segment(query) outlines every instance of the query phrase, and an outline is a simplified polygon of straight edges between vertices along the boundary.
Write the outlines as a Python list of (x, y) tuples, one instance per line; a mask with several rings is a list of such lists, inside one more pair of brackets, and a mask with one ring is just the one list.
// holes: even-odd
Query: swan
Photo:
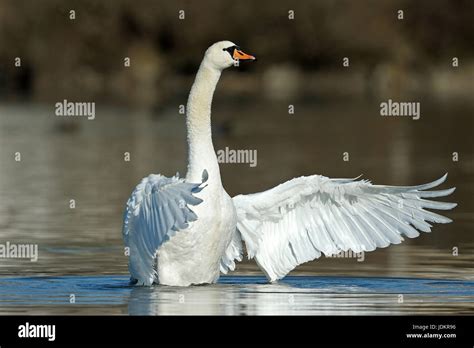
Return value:
[(425, 209), (450, 210), (457, 204), (426, 199), (450, 195), (456, 188), (427, 191), (445, 182), (447, 174), (435, 181), (417, 186), (391, 186), (375, 185), (366, 180), (352, 179), (333, 179), (319, 175), (297, 177), (264, 192), (230, 197), (222, 185), (219, 167), (211, 136), (211, 105), (214, 92), (222, 71), (240, 61), (254, 61), (255, 57), (242, 51), (238, 46), (229, 41), (220, 41), (207, 48), (189, 95), (186, 111), (188, 158), (187, 174), (184, 178), (152, 174), (145, 178), (136, 186), (126, 204), (123, 221), (123, 237), (129, 260), (129, 270), (133, 284), (148, 286), (155, 284), (185, 286), (217, 282), (221, 273), (225, 274), (235, 269), (235, 262), (242, 260), (244, 242), (249, 259), (253, 258), (270, 282), (278, 281), (297, 266), (325, 255), (334, 255), (343, 251), (366, 252), (400, 243), (404, 240), (403, 236), (413, 238), (419, 235), (418, 231), (431, 232), (432, 223), (450, 223), (450, 219)]

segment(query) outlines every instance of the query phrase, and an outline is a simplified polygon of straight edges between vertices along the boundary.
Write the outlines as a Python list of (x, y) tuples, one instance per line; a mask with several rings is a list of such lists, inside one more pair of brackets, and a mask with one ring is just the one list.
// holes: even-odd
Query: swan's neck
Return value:
[(206, 65), (204, 61), (201, 65), (197, 74), (188, 99), (186, 120), (187, 130), (188, 154), (188, 170), (186, 179), (191, 182), (200, 182), (203, 170), (206, 169), (209, 175), (209, 184), (216, 183), (220, 183), (220, 176), (219, 167), (213, 145), (211, 131), (211, 107), (213, 95), (218, 81), (220, 77), (221, 72), (213, 68)]

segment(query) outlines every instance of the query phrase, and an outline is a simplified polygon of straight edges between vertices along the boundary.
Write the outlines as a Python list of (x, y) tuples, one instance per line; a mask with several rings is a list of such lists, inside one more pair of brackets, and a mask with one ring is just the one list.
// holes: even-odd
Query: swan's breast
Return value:
[(199, 218), (186, 229), (179, 231), (158, 250), (158, 275), (160, 283), (168, 284), (201, 283), (211, 283), (218, 280), (220, 273), (220, 261), (231, 239), (236, 227), (237, 218), (235, 209), (231, 198), (222, 188), (220, 193), (204, 194), (200, 197), (204, 202), (192, 208)]

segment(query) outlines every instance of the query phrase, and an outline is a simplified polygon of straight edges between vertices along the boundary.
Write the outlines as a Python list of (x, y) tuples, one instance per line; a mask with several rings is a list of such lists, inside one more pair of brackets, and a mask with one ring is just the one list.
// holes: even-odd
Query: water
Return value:
[[(378, 103), (347, 105), (322, 104), (299, 105), (295, 115), (289, 117), (286, 105), (274, 103), (227, 105), (217, 99), (213, 110), (216, 149), (258, 149), (258, 166), (223, 164), (221, 168), (224, 185), (231, 195), (260, 191), (297, 176), (317, 173), (335, 177), (355, 177), (362, 173), (375, 183), (398, 185), (419, 184), (449, 173), (447, 187), (456, 186), (457, 190), (448, 200), (458, 202), (460, 206), (445, 214), (454, 220), (453, 224), (435, 226), (433, 232), (395, 246), (366, 254), (363, 260), (325, 258), (300, 266), (279, 284), (266, 284), (253, 260), (242, 262), (231, 276), (222, 278), (219, 284), (181, 289), (169, 287), (135, 288), (127, 286), (127, 259), (124, 255), (121, 234), (123, 205), (133, 188), (144, 175), (160, 172), (166, 175), (185, 172), (185, 137), (184, 120), (175, 107), (162, 110), (159, 117), (148, 114), (97, 106), (97, 119), (65, 121), (54, 116), (54, 107), (41, 105), (0, 105), (0, 242), (39, 244), (38, 262), (14, 259), (0, 259), (0, 313), (55, 314), (338, 314), (468, 313), (473, 311), (474, 213), (474, 157), (471, 134), (473, 124), (472, 111), (464, 107), (425, 104), (420, 121), (381, 118), (378, 114)], [(350, 162), (342, 162), (342, 154), (346, 150), (350, 155)], [(453, 151), (459, 152), (460, 161), (452, 162)], [(123, 161), (125, 152), (130, 152), (131, 162)], [(76, 304), (69, 304), (70, 294), (76, 295)], [(21, 153), (21, 162), (13, 160), (16, 152)], [(404, 303), (398, 303), (398, 294), (404, 294)], [(70, 199), (75, 201), (75, 209), (70, 208)]]
[[(64, 276), (62, 277), (35, 277), (5, 278), (0, 280), (0, 314), (21, 314), (25, 313), (46, 314), (119, 314), (142, 315), (304, 315), (405, 314), (415, 312), (419, 314), (470, 314), (474, 309), (474, 300), (472, 296), (474, 289), (474, 281), (397, 278), (334, 277), (316, 277), (290, 276), (276, 284), (268, 284), (263, 276), (225, 276), (215, 285), (180, 288), (164, 286), (155, 286), (150, 288), (128, 286), (128, 278), (124, 276)], [(74, 294), (74, 304), (69, 301)], [(403, 293), (403, 302), (399, 295)]]

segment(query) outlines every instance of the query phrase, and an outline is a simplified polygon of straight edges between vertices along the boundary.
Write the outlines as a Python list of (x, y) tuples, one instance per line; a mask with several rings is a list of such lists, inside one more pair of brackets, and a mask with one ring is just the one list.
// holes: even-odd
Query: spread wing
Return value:
[(238, 216), (237, 228), (246, 245), (249, 258), (254, 258), (271, 281), (280, 279), (299, 264), (318, 258), (323, 254), (333, 255), (350, 249), (354, 252), (369, 251), (402, 242), (404, 236), (411, 238), (418, 237), (419, 231), (431, 232), (431, 222), (440, 223), (449, 223), (450, 219), (427, 210), (432, 209), (448, 210), (454, 208), (457, 204), (428, 200), (432, 198), (446, 196), (452, 193), (456, 188), (433, 191), (425, 191), (439, 185), (445, 181), (447, 174), (441, 178), (425, 185), (403, 187), (374, 185), (365, 180), (347, 179), (332, 179), (318, 175), (296, 178), (264, 192), (246, 195), (240, 195), (233, 198)]
[(203, 183), (188, 183), (176, 176), (170, 178), (160, 175), (151, 175), (143, 179), (133, 192), (127, 202), (124, 215), (123, 230), (123, 239), (129, 253), (129, 269), (132, 278), (136, 280), (141, 285), (151, 285), (155, 279), (156, 273), (154, 266), (156, 253), (159, 247), (179, 231), (186, 229), (189, 223), (198, 219), (196, 215), (189, 207), (198, 204), (203, 201), (193, 195), (204, 188), (203, 184), (207, 179), (207, 172), (203, 172)]

